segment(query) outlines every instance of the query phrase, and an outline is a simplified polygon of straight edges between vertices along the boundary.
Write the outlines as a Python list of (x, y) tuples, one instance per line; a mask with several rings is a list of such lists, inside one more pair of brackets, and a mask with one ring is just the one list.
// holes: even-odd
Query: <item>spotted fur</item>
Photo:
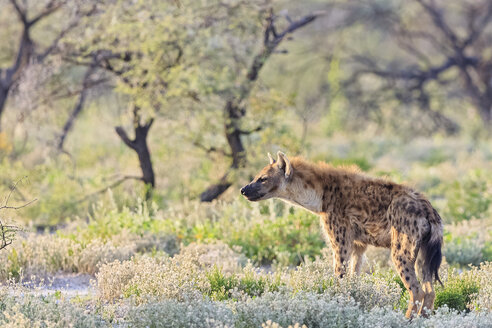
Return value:
[[(411, 318), (414, 314), (426, 314), (423, 308), (432, 309), (435, 297), (432, 278), (439, 280), (438, 271), (442, 259), (441, 250), (443, 237), (441, 217), (423, 195), (406, 186), (381, 179), (372, 178), (364, 175), (355, 169), (345, 168), (336, 168), (324, 163), (314, 164), (297, 157), (290, 160), (280, 151), (276, 161), (270, 156), (270, 164), (263, 168), (251, 183), (241, 189), (241, 193), (251, 201), (256, 201), (275, 197), (302, 207), (320, 216), (322, 230), (327, 240), (332, 246), (335, 271), (338, 276), (343, 277), (346, 273), (350, 261), (352, 272), (360, 273), (365, 251), (368, 245), (390, 248), (393, 262), (410, 296), (409, 306), (406, 315)], [(418, 271), (421, 283), (417, 278)]]

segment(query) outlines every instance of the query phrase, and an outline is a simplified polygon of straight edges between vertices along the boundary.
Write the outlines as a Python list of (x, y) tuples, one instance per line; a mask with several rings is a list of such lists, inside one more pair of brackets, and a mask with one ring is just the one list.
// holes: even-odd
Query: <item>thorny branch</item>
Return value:
[[(0, 219), (0, 250), (6, 247), (12, 243), (15, 237), (16, 233), (21, 230), (17, 226), (11, 225), (5, 225)], [(23, 177), (25, 178), (20, 179), (16, 182), (10, 187), (10, 191), (5, 199), (4, 204), (0, 206), (0, 210), (6, 209), (10, 209), (17, 210), (28, 206), (33, 203), (38, 199), (35, 198), (28, 202), (18, 206), (14, 206), (8, 205), (13, 192), (17, 189), (17, 185), (28, 177)]]

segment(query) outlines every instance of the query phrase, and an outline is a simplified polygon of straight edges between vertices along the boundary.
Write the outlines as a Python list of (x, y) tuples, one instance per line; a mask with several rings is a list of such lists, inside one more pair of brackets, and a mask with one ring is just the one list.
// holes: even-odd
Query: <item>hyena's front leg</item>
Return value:
[(334, 262), (335, 274), (341, 278), (346, 274), (349, 262), (351, 257), (352, 245), (351, 243), (340, 241), (342, 242), (336, 243), (338, 242), (332, 242), (333, 253), (334, 257)]
[(332, 247), (335, 272), (338, 277), (343, 277), (347, 271), (347, 267), (351, 257), (353, 242), (352, 234), (346, 225), (338, 219), (329, 215), (323, 215), (321, 218), (321, 224), (325, 237), (330, 243)]

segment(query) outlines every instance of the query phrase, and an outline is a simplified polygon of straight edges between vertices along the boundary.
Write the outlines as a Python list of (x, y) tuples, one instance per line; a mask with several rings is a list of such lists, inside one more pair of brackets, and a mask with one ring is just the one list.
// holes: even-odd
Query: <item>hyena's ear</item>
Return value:
[(279, 151), (278, 150), (277, 156), (278, 156), (277, 160), (277, 164), (279, 168), (284, 170), (285, 172), (285, 176), (287, 179), (290, 178), (293, 172), (292, 166), (289, 160), (285, 154)]
[(268, 157), (269, 157), (270, 164), (274, 164), (275, 162), (275, 161), (270, 153), (268, 153)]

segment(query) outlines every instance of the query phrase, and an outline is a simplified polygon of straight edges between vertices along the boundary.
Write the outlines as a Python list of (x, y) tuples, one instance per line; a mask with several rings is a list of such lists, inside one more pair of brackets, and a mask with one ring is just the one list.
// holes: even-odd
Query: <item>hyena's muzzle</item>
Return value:
[(246, 197), (249, 201), (257, 201), (262, 199), (266, 194), (266, 192), (262, 190), (263, 188), (262, 184), (256, 181), (254, 181), (240, 189), (242, 195)]

